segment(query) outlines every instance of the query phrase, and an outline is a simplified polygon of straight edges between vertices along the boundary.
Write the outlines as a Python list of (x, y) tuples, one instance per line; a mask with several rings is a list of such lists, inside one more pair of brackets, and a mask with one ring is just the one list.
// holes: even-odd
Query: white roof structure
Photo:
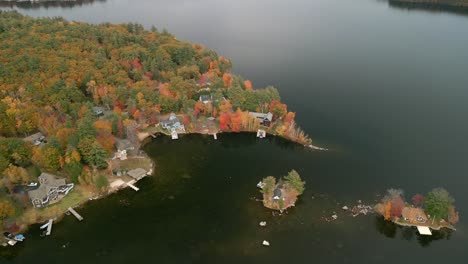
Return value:
[(432, 233), (430, 229), (428, 228), (430, 227), (424, 226), (417, 226), (418, 232), (422, 235), (432, 235)]

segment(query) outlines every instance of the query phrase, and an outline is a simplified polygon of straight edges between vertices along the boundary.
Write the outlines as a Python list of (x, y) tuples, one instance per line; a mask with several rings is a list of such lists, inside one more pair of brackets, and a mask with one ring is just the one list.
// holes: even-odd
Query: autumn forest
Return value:
[[(0, 221), (16, 216), (31, 205), (26, 195), (15, 195), (15, 187), (35, 180), (42, 170), (66, 177), (68, 181), (83, 185), (94, 185), (97, 189), (107, 184), (98, 171), (107, 168), (117, 138), (132, 138), (136, 132), (158, 125), (162, 117), (170, 113), (176, 113), (190, 132), (200, 132), (195, 125), (208, 119), (214, 120), (217, 130), (228, 132), (253, 131), (263, 126), (249, 112), (273, 113), (273, 122), (264, 127), (268, 132), (305, 145), (312, 141), (294, 123), (295, 113), (288, 111), (286, 104), (282, 103), (277, 88), (271, 87), (260, 89), (254, 88), (251, 82), (231, 73), (231, 61), (200, 45), (180, 41), (166, 31), (153, 27), (146, 31), (142, 25), (132, 23), (117, 25), (106, 23), (98, 25), (67, 21), (61, 18), (46, 18), (34, 19), (15, 12), (0, 12), (0, 170), (1, 176)], [(47, 145), (38, 147), (22, 139), (38, 131), (47, 137)], [(97, 107), (104, 109), (106, 115), (98, 115), (92, 110)], [(203, 95), (210, 98), (208, 103), (199, 100)]]

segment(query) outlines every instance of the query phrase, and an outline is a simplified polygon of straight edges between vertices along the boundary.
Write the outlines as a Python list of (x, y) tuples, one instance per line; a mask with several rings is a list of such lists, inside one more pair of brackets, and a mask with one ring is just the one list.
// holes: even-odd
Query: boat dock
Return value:
[(213, 136), (216, 141), (217, 139), (217, 133), (214, 133)]
[(51, 233), (52, 229), (53, 219), (49, 219), (48, 224), (47, 222), (47, 227), (46, 236), (49, 236)]
[(69, 207), (68, 210), (68, 211), (74, 215), (79, 221), (82, 221), (84, 218), (76, 212), (73, 208)]
[(432, 233), (429, 227), (425, 226), (416, 226), (418, 231), (421, 235), (432, 235)]
[(260, 138), (265, 138), (266, 136), (266, 131), (262, 129), (258, 129), (257, 133), (257, 137)]
[(133, 185), (136, 181), (134, 180), (132, 180), (128, 182), (125, 184), (134, 190), (137, 191), (139, 191), (139, 188), (134, 185)]

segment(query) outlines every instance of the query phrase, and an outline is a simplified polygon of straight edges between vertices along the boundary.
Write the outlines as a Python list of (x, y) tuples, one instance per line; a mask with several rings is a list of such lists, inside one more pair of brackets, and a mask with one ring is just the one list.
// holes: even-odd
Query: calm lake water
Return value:
[[(460, 264), (467, 259), (468, 165), (468, 122), (468, 16), (391, 8), (386, 2), (374, 0), (266, 0), (250, 1), (204, 0), (197, 1), (107, 0), (69, 7), (13, 8), (32, 16), (62, 16), (71, 20), (120, 23), (132, 21), (167, 29), (180, 39), (204, 44), (234, 61), (234, 71), (253, 81), (255, 86), (273, 85), (279, 88), (283, 99), (297, 114), (297, 120), (319, 145), (331, 148), (331, 152), (314, 152), (279, 139), (256, 140), (253, 134), (220, 135), (218, 141), (202, 136), (186, 136), (175, 142), (163, 137), (147, 145), (146, 150), (157, 163), (155, 175), (138, 183), (141, 192), (125, 190), (108, 198), (93, 202), (79, 210), (86, 220), (81, 223), (70, 217), (55, 225), (52, 236), (44, 239), (40, 238), (37, 226), (33, 227), (26, 242), (9, 251), (1, 250), (0, 263), (249, 263), (439, 263), (448, 260)], [(414, 230), (396, 227), (374, 216), (349, 217), (340, 210), (340, 206), (355, 204), (358, 199), (371, 204), (389, 187), (404, 188), (408, 198), (416, 192), (426, 192), (438, 186), (447, 188), (455, 198), (462, 218), (455, 233), (440, 232), (431, 237), (420, 237)], [(297, 169), (307, 182), (307, 189), (297, 206), (284, 215), (275, 217), (252, 198), (260, 197), (255, 185), (265, 175), (285, 175), (291, 169)], [(335, 210), (339, 219), (331, 223), (324, 221)], [(259, 228), (258, 221), (268, 221), (267, 227)], [(272, 244), (267, 248), (260, 244), (265, 239)]]

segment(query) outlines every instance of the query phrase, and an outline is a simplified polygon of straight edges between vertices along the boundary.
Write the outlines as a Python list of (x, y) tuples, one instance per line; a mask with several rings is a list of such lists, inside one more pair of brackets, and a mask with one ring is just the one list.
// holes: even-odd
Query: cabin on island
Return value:
[(93, 109), (92, 110), (95, 116), (105, 115), (104, 114), (105, 109), (104, 107), (96, 106), (91, 108)]
[(40, 144), (45, 142), (45, 136), (40, 132), (33, 134), (25, 138), (23, 138), (23, 140), (32, 144), (36, 146), (40, 145)]
[(422, 208), (404, 207), (402, 211), (402, 216), (405, 220), (406, 221), (417, 224), (426, 223), (428, 220), (427, 216), (423, 209)]
[(275, 201), (280, 200), (282, 196), (282, 192), (280, 188), (276, 188), (275, 190), (274, 188), (273, 195), (273, 200)]
[(175, 113), (172, 113), (168, 116), (170, 117), (167, 119), (160, 120), (160, 123), (162, 127), (172, 132), (172, 131), (176, 131), (181, 130), (185, 132), (185, 130), (184, 126), (177, 117)]
[(204, 95), (200, 95), (199, 100), (201, 102), (204, 104), (207, 104), (211, 102), (212, 100), (212, 99), (211, 95), (207, 94), (202, 94)]
[(127, 172), (127, 175), (138, 181), (139, 180), (143, 178), (147, 175), (147, 171), (141, 168), (138, 168), (131, 170)]
[(73, 189), (74, 185), (73, 183), (67, 184), (65, 178), (57, 178), (53, 175), (48, 173), (42, 173), (38, 178), (40, 185), (37, 189), (29, 191), (28, 195), (34, 207), (38, 208), (46, 206), (46, 205), (55, 203), (61, 200), (65, 196)]
[(273, 119), (273, 117), (272, 113), (268, 112), (269, 113), (250, 112), (248, 113), (253, 116), (260, 121), (260, 124), (264, 126), (270, 126), (271, 123)]

